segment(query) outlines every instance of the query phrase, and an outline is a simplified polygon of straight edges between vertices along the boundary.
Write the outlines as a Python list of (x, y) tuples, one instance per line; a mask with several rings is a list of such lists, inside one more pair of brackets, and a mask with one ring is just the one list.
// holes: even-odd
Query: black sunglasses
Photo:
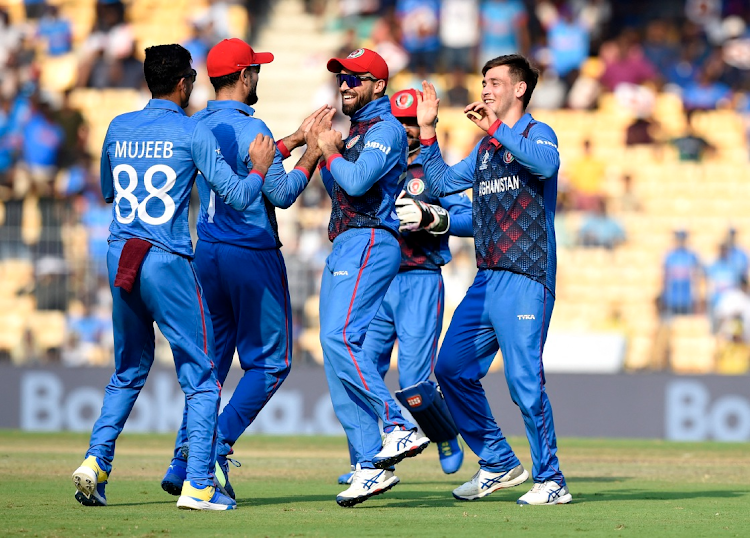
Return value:
[(248, 70), (257, 74), (260, 73), (261, 67), (261, 65), (259, 64), (254, 64), (249, 66)]
[(380, 79), (378, 79), (361, 75), (345, 74), (336, 74), (337, 85), (340, 87), (344, 81), (350, 89), (356, 87), (363, 85), (363, 81), (376, 81)]
[(197, 77), (197, 73), (195, 69), (191, 69), (190, 72), (180, 75), (179, 78), (181, 78), (190, 79), (193, 83), (195, 82)]

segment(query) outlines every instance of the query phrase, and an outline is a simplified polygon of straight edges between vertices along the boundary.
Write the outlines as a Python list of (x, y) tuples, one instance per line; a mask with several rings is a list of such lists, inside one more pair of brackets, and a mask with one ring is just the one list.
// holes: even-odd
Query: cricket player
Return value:
[(213, 368), (213, 333), (206, 302), (192, 262), (193, 252), (188, 226), (188, 206), (192, 185), (199, 170), (222, 200), (241, 211), (248, 207), (259, 193), (275, 151), (272, 138), (259, 135), (248, 150), (254, 166), (247, 178), (239, 178), (224, 160), (217, 142), (209, 128), (187, 117), (183, 110), (188, 104), (196, 74), (192, 68), (190, 52), (178, 45), (159, 45), (145, 49), (144, 73), (152, 98), (143, 110), (118, 116), (111, 122), (104, 142), (101, 160), (101, 184), (105, 200), (114, 204), (107, 259), (112, 296), (115, 351), (115, 372), (106, 388), (101, 414), (94, 426), (86, 459), (72, 475), (78, 501), (87, 506), (106, 505), (105, 485), (112, 468), (115, 443), (146, 380), (154, 358), (154, 321), (158, 324), (173, 350), (177, 375), (187, 401), (187, 434), (191, 448), (177, 507), (190, 509), (223, 510), (235, 508), (236, 502), (214, 487), (214, 444), (220, 387)]
[[(244, 374), (218, 419), (217, 462), (222, 471), (215, 473), (220, 481), (228, 479), (228, 455), (233, 452), (232, 446), (282, 384), (290, 371), (292, 354), (292, 314), (285, 265), (281, 252), (275, 212), (275, 207), (288, 208), (304, 189), (320, 157), (317, 135), (323, 122), (329, 128), (334, 110), (326, 106), (313, 113), (294, 134), (278, 142), (273, 162), (266, 175), (261, 192), (244, 211), (237, 211), (217, 197), (207, 180), (199, 176), (198, 183), (201, 205), (197, 228), (199, 240), (196, 247), (195, 267), (211, 314), (216, 346), (216, 364), (218, 380), (223, 384), (228, 374), (236, 348)], [(261, 65), (273, 62), (272, 53), (254, 51), (247, 43), (237, 38), (223, 40), (211, 49), (207, 56), (207, 70), (217, 98), (192, 117), (213, 131), (218, 141), (223, 155), (238, 175), (246, 175), (253, 166), (246, 151), (257, 135), (272, 136), (264, 122), (254, 116), (253, 106), (258, 100), (256, 91)], [(187, 471), (184, 445), (188, 442), (185, 416), (177, 438), (174, 457), (162, 481), (162, 489), (178, 496)], [(305, 143), (305, 130), (311, 130), (311, 142), (295, 168), (287, 175), (282, 163), (282, 155)], [(233, 499), (234, 491), (227, 480), (222, 484)]]
[[(444, 289), (441, 267), (450, 261), (451, 257), (448, 241), (450, 235), (469, 237), (473, 234), (470, 199), (461, 193), (437, 199), (425, 187), (420, 152), (419, 129), (417, 121), (417, 90), (407, 89), (396, 93), (390, 98), (392, 114), (401, 122), (406, 132), (409, 150), (406, 181), (396, 203), (396, 209), (400, 222), (398, 239), (401, 250), (401, 261), (398, 273), (392, 282), (377, 314), (369, 326), (362, 352), (376, 364), (382, 378), (387, 374), (394, 344), (398, 337), (398, 370), (400, 391), (396, 393), (397, 400), (407, 408), (428, 438), (437, 444), (442, 470), (448, 474), (458, 472), (463, 460), (463, 450), (457, 438), (458, 431), (436, 386), (429, 378), (433, 373), (442, 326), (444, 303)], [(339, 483), (349, 483), (353, 474), (356, 461), (352, 461), (352, 471), (339, 477)]]
[(522, 55), (505, 55), (491, 60), (484, 65), (481, 100), (465, 107), (466, 116), (487, 133), (467, 158), (451, 168), (444, 163), (437, 143), (435, 127), (439, 103), (433, 85), (423, 81), (424, 98), (418, 106), (418, 121), (421, 129), (423, 165), (429, 189), (438, 197), (473, 187), (473, 221), (478, 274), (456, 310), (440, 350), (435, 373), (451, 413), (465, 442), (480, 458), (480, 469), (471, 480), (452, 491), (457, 499), (469, 500), (484, 497), (499, 489), (516, 486), (529, 478), (495, 421), (480, 381), (486, 374), (498, 349), (502, 351), (504, 370), (511, 397), (521, 410), (532, 455), (534, 487), (516, 502), (520, 504), (545, 505), (571, 502), (571, 496), (559, 466), (552, 410), (545, 389), (542, 353), (554, 303), (556, 262), (554, 219), (560, 159), (554, 130), (525, 113), (539, 74)]
[[(352, 506), (394, 487), (399, 481), (392, 467), (404, 458), (417, 455), (430, 443), (428, 438), (419, 436), (416, 427), (404, 418), (398, 405), (390, 395), (373, 361), (366, 356), (362, 348), (369, 326), (379, 309), (391, 282), (398, 272), (401, 258), (398, 236), (399, 221), (395, 209), (395, 201), (401, 190), (406, 173), (408, 148), (405, 131), (393, 114), (385, 92), (389, 74), (387, 65), (381, 55), (361, 47), (342, 59), (330, 59), (326, 68), (336, 74), (342, 101), (342, 111), (352, 119), (349, 135), (343, 143), (340, 131), (324, 130), (317, 139), (326, 163), (320, 173), (333, 202), (328, 237), (334, 243), (323, 273), (320, 296), (320, 329), (325, 369), (334, 410), (344, 429), (355, 456), (356, 468), (349, 488), (336, 497), (340, 506)], [(382, 441), (378, 420), (382, 420), (385, 437)]]

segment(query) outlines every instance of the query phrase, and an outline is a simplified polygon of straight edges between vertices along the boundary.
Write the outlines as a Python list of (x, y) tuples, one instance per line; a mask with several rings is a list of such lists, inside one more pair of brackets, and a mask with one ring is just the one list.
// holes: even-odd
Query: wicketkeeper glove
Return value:
[(448, 211), (442, 207), (437, 205), (429, 204), (407, 197), (401, 197), (396, 200), (396, 211), (400, 221), (399, 232), (410, 231), (425, 230), (437, 235), (446, 233), (450, 225), (450, 217)]

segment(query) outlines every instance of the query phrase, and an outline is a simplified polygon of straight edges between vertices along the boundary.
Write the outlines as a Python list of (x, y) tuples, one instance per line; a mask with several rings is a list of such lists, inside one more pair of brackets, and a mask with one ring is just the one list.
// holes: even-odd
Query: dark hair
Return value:
[(146, 83), (154, 98), (162, 97), (171, 94), (181, 77), (186, 76), (191, 68), (191, 55), (188, 50), (177, 44), (151, 46), (145, 49), (144, 72)]
[(539, 75), (538, 69), (531, 65), (525, 57), (517, 54), (511, 54), (498, 57), (488, 61), (484, 66), (482, 70), (482, 76), (486, 75), (486, 72), (493, 68), (505, 65), (509, 66), (509, 73), (511, 80), (515, 83), (522, 81), (526, 83), (527, 89), (523, 97), (523, 109), (527, 107), (537, 83)]
[(224, 88), (231, 87), (235, 85), (239, 79), (241, 71), (237, 71), (229, 74), (217, 77), (210, 77), (210, 81), (213, 87), (216, 92)]

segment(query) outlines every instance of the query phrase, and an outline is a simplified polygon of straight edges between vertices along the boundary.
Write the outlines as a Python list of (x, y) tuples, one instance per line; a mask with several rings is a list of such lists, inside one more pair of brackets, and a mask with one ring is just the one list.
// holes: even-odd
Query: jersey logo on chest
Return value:
[(407, 186), (407, 190), (410, 195), (415, 196), (422, 194), (424, 192), (425, 188), (424, 182), (418, 178), (414, 178), (409, 181)]

